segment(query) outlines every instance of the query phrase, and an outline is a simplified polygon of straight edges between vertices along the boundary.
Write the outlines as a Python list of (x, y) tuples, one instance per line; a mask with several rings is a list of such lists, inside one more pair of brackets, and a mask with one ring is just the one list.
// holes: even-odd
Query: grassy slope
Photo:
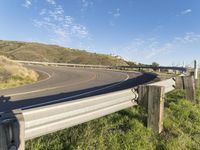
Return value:
[(37, 43), (18, 42), (10, 41), (0, 41), (0, 55), (4, 55), (8, 57), (13, 59), (24, 60), (37, 61), (58, 62), (75, 63), (80, 64), (84, 64), (105, 65), (127, 65), (127, 64), (124, 60), (120, 59), (118, 59), (109, 55), (106, 55), (93, 53), (85, 52), (87, 51), (73, 49), (60, 47), (55, 45), (48, 45)]
[[(77, 149), (81, 150), (86, 149), (97, 149), (101, 150), (105, 149), (114, 150), (128, 149), (141, 150), (149, 150), (153, 149), (164, 150), (175, 150), (200, 149), (200, 106), (191, 103), (184, 99), (185, 93), (180, 90), (176, 90), (166, 95), (165, 100), (165, 109), (164, 130), (162, 134), (158, 135), (154, 133), (149, 129), (145, 127), (145, 120), (146, 115), (140, 106), (127, 109), (107, 116), (102, 118), (98, 119), (67, 129), (32, 140), (28, 141), (26, 144), (26, 150), (54, 150)], [(200, 90), (197, 91), (198, 101), (200, 98)]]
[(3, 56), (0, 56), (0, 89), (10, 88), (11, 87), (15, 87), (21, 85), (28, 84), (26, 83), (31, 83), (36, 81), (38, 77), (37, 73), (24, 67), (19, 64), (18, 64)]

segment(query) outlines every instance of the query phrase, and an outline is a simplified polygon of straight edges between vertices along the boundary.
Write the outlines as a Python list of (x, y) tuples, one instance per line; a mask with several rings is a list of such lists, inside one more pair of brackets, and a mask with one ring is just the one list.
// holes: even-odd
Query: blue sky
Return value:
[(186, 64), (190, 64), (195, 59), (199, 59), (200, 55), (200, 0), (0, 0), (0, 39), (5, 40), (13, 40), (38, 42), (61, 45), (61, 46), (88, 50), (91, 52), (120, 55), (125, 59), (145, 63), (150, 63), (156, 61), (163, 65), (182, 64), (184, 60)]

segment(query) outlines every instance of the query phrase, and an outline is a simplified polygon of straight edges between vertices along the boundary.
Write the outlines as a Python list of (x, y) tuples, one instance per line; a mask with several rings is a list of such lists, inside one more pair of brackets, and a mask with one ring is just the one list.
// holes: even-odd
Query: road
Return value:
[(156, 78), (154, 75), (144, 74), (136, 72), (124, 72), (108, 70), (96, 69), (72, 68), (63, 67), (43, 66), (28, 66), (28, 67), (37, 71), (40, 75), (39, 81), (35, 83), (15, 88), (8, 89), (4, 90), (0, 90), (0, 112), (7, 111), (14, 109), (26, 109), (59, 102), (72, 100), (89, 96), (101, 94), (128, 88), (136, 86), (143, 83), (148, 82)]

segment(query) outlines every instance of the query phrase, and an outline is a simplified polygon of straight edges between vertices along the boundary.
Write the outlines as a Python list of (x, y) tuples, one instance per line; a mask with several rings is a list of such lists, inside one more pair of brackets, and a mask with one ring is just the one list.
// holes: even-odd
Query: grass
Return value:
[(26, 83), (31, 83), (37, 81), (38, 75), (37, 73), (33, 71), (28, 69), (17, 63), (16, 63), (9, 59), (3, 56), (0, 56), (0, 89), (4, 89), (14, 87), (21, 85), (28, 84)]
[(54, 45), (49, 45), (38, 43), (19, 42), (11, 41), (1, 41), (0, 39), (0, 55), (4, 55), (12, 59), (22, 60), (51, 62), (64, 63), (86, 64), (101, 65), (121, 66), (128, 65), (125, 60), (119, 59), (113, 56), (109, 55), (99, 54), (87, 52), (84, 50), (80, 50), (76, 49), (66, 48)]
[(164, 123), (164, 131), (159, 137), (159, 141), (158, 145), (159, 149), (181, 150), (194, 149), (199, 149), (200, 147), (200, 109), (199, 105), (194, 104), (184, 99), (185, 92), (178, 90), (167, 95), (166, 100), (165, 118)]
[[(200, 82), (199, 80), (199, 85), (197, 91), (196, 89), (196, 94), (197, 102), (200, 103)], [(200, 81), (200, 76), (199, 79)]]
[(96, 149), (100, 150), (107, 149), (130, 149), (134, 147), (136, 149), (151, 149), (155, 148), (155, 144), (156, 140), (153, 132), (145, 127), (142, 120), (145, 115), (140, 108), (132, 108), (116, 113), (115, 113), (99, 119), (94, 120), (84, 124), (61, 131), (28, 141), (26, 144), (26, 149), (33, 150), (54, 150), (77, 149)]
[[(196, 150), (200, 149), (200, 106), (192, 103), (184, 99), (186, 93), (182, 90), (176, 90), (166, 95), (165, 100), (164, 130), (161, 134), (157, 134), (146, 128), (146, 114), (144, 110), (139, 106), (130, 108), (86, 123), (67, 129), (31, 140), (26, 143), (26, 150), (64, 150), (68, 149), (75, 150), (102, 150), (106, 149), (111, 150), (119, 150), (123, 149), (130, 150), (132, 149), (137, 150), (185, 150), (191, 149)], [(197, 90), (198, 99), (200, 99), (200, 90)]]

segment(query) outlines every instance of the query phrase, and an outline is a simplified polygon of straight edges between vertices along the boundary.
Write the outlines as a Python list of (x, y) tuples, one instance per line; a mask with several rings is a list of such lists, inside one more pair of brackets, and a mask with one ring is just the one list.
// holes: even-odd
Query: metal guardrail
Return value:
[(175, 67), (161, 66), (116, 66), (120, 68), (126, 67), (125, 68), (140, 69), (155, 69), (156, 70), (161, 69), (170, 70), (174, 70), (186, 72), (187, 70), (187, 68), (183, 67)]
[(77, 67), (92, 68), (109, 68), (112, 66), (97, 65), (93, 65), (79, 64), (62, 63), (58, 63), (46, 62), (40, 62), (32, 61), (28, 61), (14, 60), (15, 62), (23, 64), (29, 64), (38, 65), (53, 66), (64, 66), (73, 67)]
[(138, 104), (135, 101), (138, 97), (137, 93), (133, 89), (123, 90), (124, 91), (115, 92), (107, 94), (80, 99), (73, 101), (65, 102), (36, 108), (25, 110), (21, 110), (24, 117), (25, 127), (25, 140), (31, 139), (39, 136), (43, 135), (79, 124), (86, 122), (93, 119), (98, 118), (117, 111), (133, 106)]
[(78, 64), (62, 63), (57, 63), (47, 62), (43, 62), (29, 61), (13, 60), (16, 62), (23, 64), (31, 64), (40, 65), (44, 65), (49, 66), (47, 65), (54, 66), (59, 66), (76, 67), (90, 68), (94, 68), (111, 69), (118, 69), (123, 70), (124, 68), (127, 69), (153, 69), (157, 70), (160, 69), (171, 70), (175, 70), (185, 72), (187, 71), (187, 68), (181, 67), (174, 67), (158, 66), (159, 67), (151, 66), (112, 66), (98, 65), (94, 65)]
[[(136, 105), (137, 105), (138, 93), (133, 89), (129, 89), (96, 96), (80, 99), (73, 101), (64, 102), (56, 104), (34, 108), (25, 110), (21, 110), (24, 117), (25, 127), (25, 140), (31, 139), (40, 136), (60, 130), (66, 128), (70, 127), (89, 121), (93, 119), (98, 118), (117, 111)], [(175, 89), (175, 79), (171, 78), (166, 80), (153, 83), (147, 85), (161, 86), (165, 87), (165, 94)]]
[(164, 88), (164, 93), (167, 93), (174, 90), (176, 85), (176, 78), (172, 78), (165, 80), (153, 83), (147, 85), (154, 86), (163, 86)]

